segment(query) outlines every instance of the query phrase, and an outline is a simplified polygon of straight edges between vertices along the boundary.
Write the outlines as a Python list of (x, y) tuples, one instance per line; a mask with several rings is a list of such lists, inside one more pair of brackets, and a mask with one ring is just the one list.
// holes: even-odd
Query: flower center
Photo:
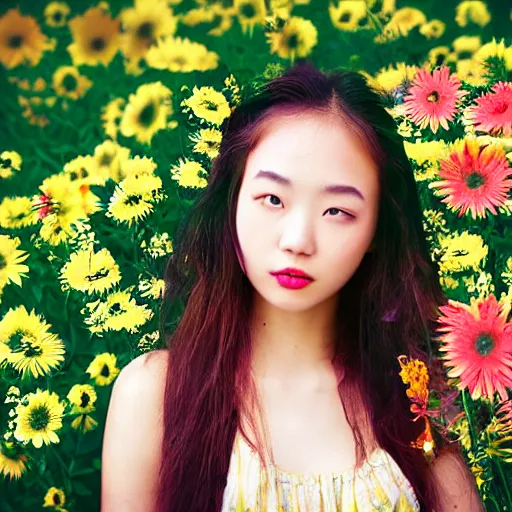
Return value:
[(153, 30), (154, 28), (153, 24), (149, 22), (145, 22), (138, 26), (137, 35), (141, 38), (147, 39), (151, 39), (153, 35)]
[(91, 42), (91, 48), (96, 51), (100, 51), (104, 49), (106, 47), (106, 43), (104, 38), (98, 37), (94, 38)]
[(493, 351), (494, 345), (494, 340), (488, 334), (484, 334), (479, 336), (476, 342), (476, 349), (479, 354), (483, 356), (487, 356)]
[(155, 113), (156, 113), (155, 107), (153, 103), (150, 103), (144, 107), (140, 113), (139, 118), (140, 123), (146, 127), (151, 125), (155, 117)]
[(80, 407), (85, 407), (89, 404), (90, 400), (90, 398), (88, 394), (84, 392), (83, 394), (82, 392), (81, 398)]
[(70, 74), (66, 74), (62, 82), (62, 86), (68, 91), (73, 91), (75, 90), (77, 85), (77, 81), (75, 77)]
[(107, 377), (110, 375), (109, 367), (106, 365), (104, 365), (100, 373), (102, 376)]
[(48, 426), (49, 420), (50, 418), (48, 409), (44, 406), (35, 407), (31, 412), (29, 423), (31, 428), (38, 431), (43, 430)]
[(350, 21), (351, 17), (349, 13), (348, 12), (344, 12), (339, 18), (338, 21), (346, 23)]
[(7, 267), (7, 262), (4, 256), (0, 253), (0, 270), (2, 270)]
[(60, 505), (61, 503), (60, 495), (57, 493), (56, 492), (53, 496), (53, 501), (54, 505)]
[(484, 177), (480, 174), (476, 172), (473, 172), (472, 174), (467, 177), (466, 182), (467, 186), (472, 189), (475, 189), (481, 187), (484, 183), (485, 182)]
[(297, 34), (292, 34), (288, 39), (288, 47), (292, 49), (299, 47), (298, 46), (299, 40)]
[(7, 45), (12, 48), (18, 48), (22, 46), (23, 42), (23, 37), (20, 35), (13, 35), (8, 39), (8, 43)]
[(113, 314), (118, 313), (121, 311), (121, 307), (119, 303), (114, 303), (109, 309), (109, 314)]
[(497, 102), (494, 109), (493, 114), (501, 114), (505, 113), (508, 109), (508, 105), (507, 103), (503, 101), (504, 102)]
[(58, 23), (59, 22), (61, 21), (63, 16), (62, 12), (55, 12), (53, 16), (54, 21)]
[(432, 91), (427, 98), (427, 101), (432, 102), (437, 102), (439, 99), (439, 95), (437, 91)]
[(242, 17), (249, 19), (255, 17), (256, 13), (254, 6), (249, 3), (247, 3), (242, 6), (240, 10)]

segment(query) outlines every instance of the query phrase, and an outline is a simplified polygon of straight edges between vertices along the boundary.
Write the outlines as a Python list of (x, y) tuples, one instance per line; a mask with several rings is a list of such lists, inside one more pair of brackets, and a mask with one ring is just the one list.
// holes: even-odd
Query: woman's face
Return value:
[[(318, 114), (307, 113), (295, 118), (281, 116), (272, 120), (268, 130), (248, 158), (237, 204), (236, 227), (247, 277), (260, 295), (275, 306), (287, 310), (300, 310), (312, 307), (332, 297), (348, 282), (369, 250), (376, 228), (379, 196), (378, 169), (362, 143), (341, 121)], [(270, 273), (286, 267), (297, 267), (315, 278), (307, 287), (299, 289), (283, 288)], [(345, 186), (350, 192), (325, 192), (324, 188), (333, 185)], [(272, 173), (281, 177), (272, 179)]]

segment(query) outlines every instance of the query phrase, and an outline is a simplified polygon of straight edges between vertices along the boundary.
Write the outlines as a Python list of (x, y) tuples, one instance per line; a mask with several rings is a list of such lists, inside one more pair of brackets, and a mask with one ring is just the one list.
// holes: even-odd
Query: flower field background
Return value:
[(220, 2), (165, 0), (91, 2), (22, 1), (0, 4), (0, 79), (3, 96), (0, 106), (0, 511), (99, 511), (102, 433), (112, 385), (121, 369), (140, 353), (163, 346), (164, 333), (174, 325), (158, 326), (164, 264), (173, 250), (173, 236), (182, 217), (207, 184), (209, 167), (221, 140), (220, 127), (237, 103), (298, 58), (309, 58), (324, 70), (343, 66), (362, 72), (383, 95), (411, 160), (424, 210), (424, 224), (433, 257), (441, 264), (439, 278), (451, 302), (441, 310), (438, 348), (446, 372), (431, 376), (421, 361), (400, 357), (401, 375), (413, 412), (425, 422), (425, 433), (416, 443), (428, 455), (432, 447), (429, 426), (433, 423), (461, 441), (487, 511), (512, 510), (512, 169), (512, 10), (508, 2), (363, 0), (331, 2), (237, 0)]

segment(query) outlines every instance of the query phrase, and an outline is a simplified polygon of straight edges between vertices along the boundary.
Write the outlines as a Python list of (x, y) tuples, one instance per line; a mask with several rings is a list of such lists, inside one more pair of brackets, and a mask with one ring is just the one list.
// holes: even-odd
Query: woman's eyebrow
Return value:
[[(364, 197), (362, 193), (355, 187), (348, 185), (327, 185), (322, 191), (323, 193), (336, 194), (349, 194), (358, 197), (364, 201)], [(273, 171), (269, 170), (259, 170), (253, 179), (258, 179), (265, 178), (274, 181), (274, 182), (288, 186), (292, 186), (291, 180)]]

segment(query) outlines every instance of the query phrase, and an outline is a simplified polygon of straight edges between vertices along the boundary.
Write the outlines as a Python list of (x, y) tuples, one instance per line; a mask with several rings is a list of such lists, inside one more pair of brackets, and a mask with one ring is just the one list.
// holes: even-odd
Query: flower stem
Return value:
[(467, 390), (463, 388), (462, 393), (462, 401), (468, 424), (469, 431), (470, 435), (471, 447), (471, 451), (475, 450), (477, 446), (477, 439), (474, 426), (472, 420), (471, 414), (469, 408), (469, 404), (471, 400), (467, 395)]

